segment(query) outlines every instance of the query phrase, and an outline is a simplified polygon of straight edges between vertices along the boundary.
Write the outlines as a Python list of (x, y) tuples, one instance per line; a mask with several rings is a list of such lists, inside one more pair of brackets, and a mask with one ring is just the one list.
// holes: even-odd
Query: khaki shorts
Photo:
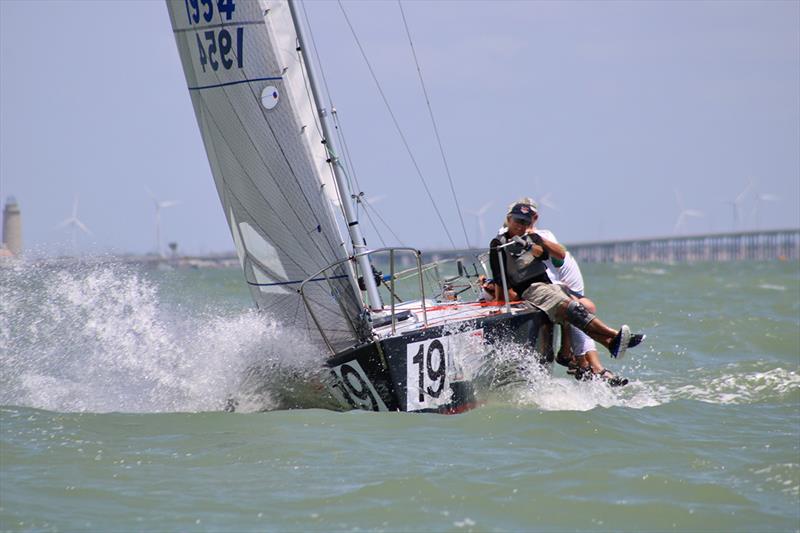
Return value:
[(571, 301), (569, 294), (569, 289), (561, 285), (542, 283), (533, 283), (522, 295), (522, 299), (546, 313), (549, 319), (555, 323), (566, 323), (564, 315), (557, 317), (559, 307), (562, 303)]

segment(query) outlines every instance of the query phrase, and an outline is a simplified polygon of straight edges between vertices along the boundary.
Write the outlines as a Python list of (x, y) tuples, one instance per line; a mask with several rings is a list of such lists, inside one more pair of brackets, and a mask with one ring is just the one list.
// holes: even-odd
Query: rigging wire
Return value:
[[(373, 220), (365, 205), (364, 211), (364, 215), (365, 214), (374, 232), (375, 232), (383, 247), (387, 247), (386, 243), (379, 231), (377, 226)], [(358, 204), (362, 203), (364, 200), (363, 196), (359, 196), (356, 202)]]
[[(305, 68), (310, 68), (310, 65), (306, 65), (298, 40), (296, 53), (304, 82), (304, 88), (307, 96), (314, 120), (314, 125), (326, 151), (328, 157), (334, 160), (336, 159), (335, 155), (327, 142), (325, 142), (325, 137), (321, 128), (321, 118), (314, 111), (316, 108), (313, 98), (310, 86), (310, 81), (306, 74)], [(305, 8), (305, 2), (298, 2), (302, 7), (311, 42), (310, 45), (317, 59), (317, 64), (320, 65), (320, 72), (329, 101), (330, 101), (330, 93), (324, 73), (319, 58), (309, 17)], [(342, 204), (342, 199), (336, 186), (336, 195), (339, 202), (343, 217), (346, 218)], [(335, 183), (335, 176), (332, 164), (328, 166), (333, 182)], [(296, 24), (302, 24), (302, 21), (298, 20)]]
[(456, 248), (455, 243), (451, 235), (418, 164), (402, 131), (398, 121), (379, 82), (370, 62), (341, 1), (342, 0), (336, 0), (365, 62), (382, 99), (388, 111), (396, 129), (428, 196), (440, 222), (453, 248)]
[(448, 179), (451, 191), (464, 235), (466, 244), (466, 248), (470, 248), (469, 239), (467, 235), (466, 228), (459, 202), (456, 193), (451, 173), (444, 151), (436, 121), (434, 117), (430, 100), (422, 74), (421, 69), (412, 39), (401, 0), (397, 0), (406, 33), (413, 57), (431, 121), (443, 163)]
[(335, 129), (336, 127), (345, 156), (349, 161), (353, 174), (353, 178), (358, 188), (358, 194), (354, 195), (357, 209), (364, 203), (364, 211), (370, 223), (378, 238), (385, 247), (386, 243), (381, 233), (379, 228), (373, 221), (368, 210), (368, 208), (373, 210), (387, 228), (394, 238), (402, 246), (406, 246), (397, 236), (391, 228), (379, 215), (376, 209), (369, 204), (361, 187), (355, 170), (354, 159), (350, 156), (349, 147), (347, 143), (345, 135), (338, 118), (338, 113), (332, 113)]
[[(330, 113), (339, 143), (343, 150), (342, 158), (335, 158), (342, 163), (342, 169), (351, 191), (358, 191), (358, 196), (355, 203), (356, 215), (358, 221), (361, 203), (359, 199), (363, 197), (362, 189), (355, 168), (354, 161), (351, 156), (344, 132), (333, 102), (332, 93), (328, 84), (324, 69), (315, 40), (310, 18), (306, 8), (305, 2), (297, 2), (301, 5), (310, 40), (310, 47), (316, 59), (316, 63), (322, 79), (326, 98), (330, 107)], [(369, 216), (365, 207), (364, 211), (372, 227), (382, 244), (387, 246), (378, 228)], [(326, 149), (331, 157), (335, 155), (327, 142)], [(337, 188), (337, 195), (342, 209), (340, 196)], [(306, 89), (310, 97), (310, 91), (307, 85)], [(324, 137), (320, 131), (320, 138)], [(352, 186), (355, 181), (355, 187)]]
[[(325, 95), (331, 108), (331, 113), (340, 143), (343, 143), (343, 135), (339, 128), (338, 120), (332, 102), (331, 94), (320, 58), (309, 16), (305, 6), (305, 2), (297, 2), (301, 5), (310, 40), (309, 46), (317, 61), (324, 87)], [(336, 162), (345, 163), (340, 165), (350, 190), (354, 190), (348, 169), (354, 167), (347, 159), (346, 154), (344, 161), (337, 156), (329, 142), (323, 142), (326, 153), (331, 162), (328, 166), (332, 182), (337, 182), (333, 166)], [(304, 81), (304, 87), (312, 110), (316, 109), (311, 92), (310, 81), (306, 75), (305, 70), (301, 68)], [(325, 137), (321, 129), (321, 117), (314, 115), (315, 126), (321, 140), (325, 141)], [(347, 219), (338, 187), (334, 187), (342, 216), (345, 221)], [(297, 52), (298, 60), (301, 64), (306, 65), (298, 42)], [(359, 220), (359, 207), (358, 202), (355, 206), (355, 219)], [(360, 192), (360, 187), (353, 171), (353, 177)], [(342, 246), (347, 251), (343, 238)], [(303, 24), (299, 19), (296, 24)], [(310, 69), (310, 64), (305, 66)]]
[[(313, 110), (317, 108), (314, 103), (310, 88), (310, 82), (307, 76), (304, 68), (301, 68), (304, 64), (302, 53), (299, 49), (299, 43), (297, 52), (298, 60), (301, 66), (300, 70), (303, 77), (303, 85), (311, 107), (313, 116)], [(337, 199), (339, 203), (339, 207), (342, 212), (342, 216), (346, 219), (340, 193), (338, 187), (333, 187)], [(319, 117), (314, 116), (314, 123), (319, 135), (320, 139), (324, 140), (325, 138), (321, 131), (319, 121)], [(335, 157), (327, 142), (323, 144), (328, 158)], [(344, 237), (340, 235), (340, 246), (349, 256), (349, 252), (347, 248)], [(332, 183), (335, 183), (335, 176), (332, 165), (327, 165), (331, 174)], [(320, 193), (324, 195), (327, 193), (321, 188)], [(324, 188), (326, 184), (321, 185)]]
[[(316, 65), (323, 83), (324, 91), (327, 102), (330, 108), (330, 114), (335, 115), (335, 109), (333, 103), (332, 93), (328, 84), (323, 65), (319, 54), (319, 50), (316, 44), (310, 18), (307, 11), (305, 2), (298, 2), (302, 8), (305, 21), (307, 27), (310, 40), (310, 48), (313, 53), (316, 60)], [(329, 155), (334, 156), (332, 149), (326, 145)], [(344, 165), (346, 166), (350, 163), (344, 159)], [(320, 137), (324, 139), (324, 136), (320, 130)], [(348, 184), (352, 190), (352, 184), (348, 181)], [(310, 64), (306, 67), (310, 68)], [(358, 185), (357, 180), (355, 185)]]
[(366, 198), (362, 196), (361, 199), (365, 206), (365, 213), (368, 214), (368, 210), (372, 210), (375, 215), (384, 225), (392, 235), (395, 239), (401, 246), (405, 247), (407, 246), (395, 233), (392, 229), (390, 225), (385, 222), (385, 221), (380, 215), (379, 211), (373, 206), (368, 202)]

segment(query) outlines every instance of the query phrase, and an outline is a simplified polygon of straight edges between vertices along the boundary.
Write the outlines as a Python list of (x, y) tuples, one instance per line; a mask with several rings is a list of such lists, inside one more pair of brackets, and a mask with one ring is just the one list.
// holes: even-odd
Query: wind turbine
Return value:
[(677, 188), (674, 191), (677, 205), (679, 212), (675, 225), (673, 229), (673, 233), (677, 234), (683, 225), (687, 217), (693, 217), (697, 218), (704, 217), (704, 213), (698, 210), (685, 208), (680, 193)]
[(777, 195), (770, 193), (756, 193), (755, 203), (753, 209), (751, 212), (750, 218), (755, 220), (756, 229), (760, 229), (760, 219), (762, 203), (766, 202), (770, 202), (775, 203), (780, 201), (780, 199)]
[(745, 188), (732, 200), (724, 200), (722, 202), (732, 206), (734, 231), (741, 229), (740, 227), (741, 223), (741, 207), (744, 200), (751, 187), (753, 186), (753, 180), (751, 179)]
[(539, 198), (538, 203), (540, 205), (548, 208), (554, 211), (560, 211), (556, 204), (552, 200), (552, 196), (550, 192), (547, 192)]
[(56, 229), (60, 229), (68, 227), (71, 227), (71, 235), (73, 255), (78, 256), (77, 247), (77, 230), (79, 229), (88, 235), (93, 235), (90, 229), (81, 221), (77, 217), (79, 201), (78, 195), (75, 195), (72, 212), (72, 215), (68, 218), (59, 223), (56, 227)]
[(159, 257), (164, 257), (161, 247), (160, 228), (161, 209), (172, 207), (180, 204), (180, 201), (174, 200), (160, 201), (145, 185), (145, 190), (154, 202), (155, 210), (156, 245), (156, 251)]
[(541, 207), (543, 206), (554, 211), (559, 211), (559, 209), (552, 199), (552, 192), (546, 192), (540, 195), (538, 194), (540, 189), (539, 179), (535, 177), (534, 181), (536, 188), (535, 192), (538, 197), (537, 204)]
[(358, 195), (355, 198), (357, 202), (364, 203), (368, 207), (373, 207), (377, 204), (387, 199), (389, 197), (385, 194), (381, 194), (373, 196), (368, 196), (362, 192)]
[(484, 216), (488, 210), (493, 206), (493, 202), (488, 202), (476, 211), (467, 211), (467, 213), (471, 215), (476, 217), (477, 222), (478, 238), (481, 243), (485, 240), (485, 227)]

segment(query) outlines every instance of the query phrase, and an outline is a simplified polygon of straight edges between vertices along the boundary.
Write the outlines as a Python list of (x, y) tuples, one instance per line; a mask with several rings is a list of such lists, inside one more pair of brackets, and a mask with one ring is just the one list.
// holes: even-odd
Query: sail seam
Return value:
[(191, 32), (198, 32), (202, 30), (242, 26), (263, 24), (263, 20), (258, 20), (254, 21), (247, 21), (213, 24), (209, 25), (195, 26), (173, 30), (173, 34), (179, 34)]
[[(309, 209), (313, 212), (313, 208), (298, 179), (297, 175), (286, 154), (283, 147), (273, 129), (271, 123), (262, 112), (269, 131), (295, 184)], [(232, 111), (231, 115), (236, 118), (263, 166), (272, 177), (274, 171), (267, 163), (257, 144), (245, 126), (243, 121), (236, 109), (232, 107)], [(241, 165), (239, 165), (259, 193), (270, 208), (275, 212), (275, 209), (265, 197), (257, 183)], [(274, 180), (274, 184), (286, 203), (290, 203), (287, 193), (277, 180)], [(335, 258), (337, 256), (335, 249), (327, 237), (328, 236), (323, 234), (329, 250)], [(319, 252), (324, 256), (325, 254), (320, 244), (316, 239), (312, 239), (312, 241)], [(314, 256), (306, 251), (307, 256), (311, 259), (314, 264), (319, 265)], [(209, 109), (209, 114), (212, 118), (218, 131), (222, 131), (216, 123), (216, 121), (213, 117), (213, 113)], [(269, 236), (271, 232), (267, 231), (259, 224), (256, 225)], [(251, 87), (250, 95), (257, 101), (257, 97), (253, 92)], [(282, 220), (284, 226), (287, 230), (291, 231), (286, 222)], [(291, 260), (298, 266), (301, 266), (293, 259)], [(318, 225), (319, 221), (316, 216), (314, 218)], [(229, 149), (234, 152), (229, 145)], [(290, 258), (292, 256), (285, 254)], [(251, 214), (251, 218), (255, 219)]]
[[(229, 192), (232, 198), (236, 199), (243, 212), (247, 214), (250, 221), (266, 235), (272, 234), (260, 225), (256, 219), (234, 191), (228, 186)], [(268, 207), (273, 211), (276, 210), (263, 194), (253, 178), (250, 174), (235, 157), (234, 159), (236, 163), (243, 175), (247, 177), (254, 189), (256, 189)], [(274, 242), (274, 246), (279, 250), (302, 272), (307, 270), (299, 263), (278, 243)], [(203, 100), (203, 107), (209, 120), (213, 123), (217, 131), (222, 131), (215, 119), (214, 115)], [(220, 135), (220, 141), (234, 154), (233, 150), (225, 139), (224, 136)], [(284, 219), (279, 219), (284, 227), (289, 233), (291, 229)], [(276, 183), (276, 187), (280, 190), (286, 202), (288, 201), (284, 193)], [(272, 175), (262, 158), (262, 163), (271, 175)], [(315, 265), (319, 266), (318, 262), (314, 261)], [(255, 144), (251, 138), (251, 142), (255, 147)]]

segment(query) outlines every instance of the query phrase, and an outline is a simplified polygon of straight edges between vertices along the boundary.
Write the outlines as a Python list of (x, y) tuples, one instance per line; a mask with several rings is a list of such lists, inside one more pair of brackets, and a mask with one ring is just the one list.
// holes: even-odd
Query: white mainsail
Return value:
[[(257, 306), (280, 320), (307, 331), (312, 338), (320, 337), (297, 290), (301, 281), (348, 254), (337, 225), (332, 205), (336, 193), (317, 121), (318, 112), (308, 91), (306, 68), (298, 51), (296, 29), (286, 1), (204, 0), (167, 0), (168, 10), (196, 116), (215, 181), (248, 284)], [(363, 304), (355, 286), (350, 265), (346, 263), (306, 286), (305, 295), (331, 346), (337, 351), (355, 344)]]

